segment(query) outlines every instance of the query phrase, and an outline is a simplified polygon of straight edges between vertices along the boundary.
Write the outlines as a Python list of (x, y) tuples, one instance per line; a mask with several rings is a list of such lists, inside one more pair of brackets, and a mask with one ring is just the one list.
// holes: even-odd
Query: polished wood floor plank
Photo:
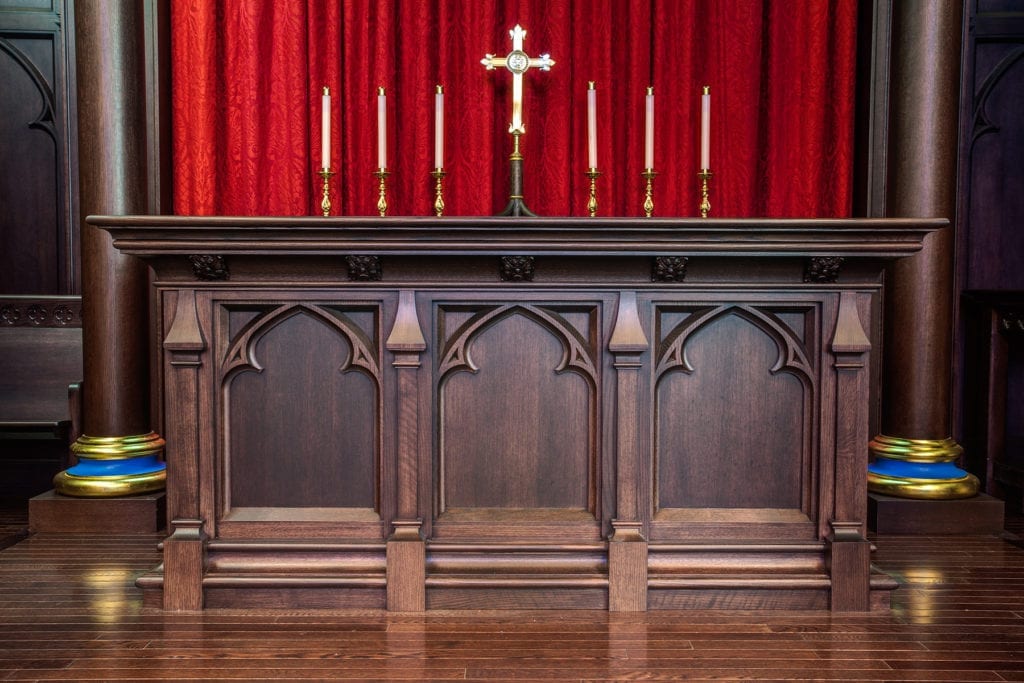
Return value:
[(411, 615), (388, 614), (372, 610), (212, 610), (202, 613), (167, 614), (144, 607), (133, 580), (159, 563), (158, 535), (107, 537), (83, 534), (32, 535), (0, 551), (0, 681), (287, 680), (623, 681), (627, 680), (1024, 681), (1024, 549), (1018, 539), (1024, 525), (1014, 518), (1006, 536), (875, 537), (874, 563), (901, 582), (890, 613), (836, 615), (814, 611), (708, 611), (611, 614), (591, 611), (449, 611)]

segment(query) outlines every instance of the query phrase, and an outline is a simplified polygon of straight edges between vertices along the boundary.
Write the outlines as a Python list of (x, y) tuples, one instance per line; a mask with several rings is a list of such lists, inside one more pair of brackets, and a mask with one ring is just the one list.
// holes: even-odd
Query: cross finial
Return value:
[(554, 62), (546, 52), (537, 58), (531, 58), (523, 50), (523, 41), (527, 32), (518, 24), (509, 32), (512, 40), (512, 51), (502, 58), (489, 53), (480, 62), (489, 70), (493, 70), (499, 67), (506, 67), (513, 75), (513, 93), (512, 116), (509, 132), (513, 134), (524, 134), (525, 130), (522, 120), (522, 76), (531, 67), (537, 67), (544, 71), (549, 71)]

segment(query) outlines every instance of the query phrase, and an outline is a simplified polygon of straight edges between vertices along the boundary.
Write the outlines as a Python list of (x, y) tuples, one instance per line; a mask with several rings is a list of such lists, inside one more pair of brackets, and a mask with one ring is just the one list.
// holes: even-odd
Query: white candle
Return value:
[(700, 141), (701, 147), (701, 155), (700, 162), (702, 171), (710, 168), (709, 162), (710, 142), (710, 90), (709, 86), (704, 86), (701, 101), (701, 137)]
[(654, 101), (653, 86), (649, 86), (646, 91), (645, 124), (645, 169), (654, 169)]
[(330, 169), (330, 164), (331, 156), (330, 152), (331, 148), (331, 126), (330, 121), (331, 99), (328, 87), (324, 86), (322, 97), (322, 146), (321, 155), (322, 159), (321, 168), (326, 169)]
[(377, 112), (378, 124), (378, 169), (387, 169), (386, 117), (386, 97), (384, 87), (378, 87), (378, 108)]
[(442, 169), (444, 166), (444, 158), (443, 154), (444, 142), (444, 97), (442, 85), (437, 85), (435, 95), (435, 134), (434, 147), (435, 169)]
[(587, 119), (588, 125), (588, 163), (590, 169), (597, 169), (597, 135), (596, 112), (596, 91), (594, 81), (588, 82), (587, 100), (588, 108), (588, 115)]

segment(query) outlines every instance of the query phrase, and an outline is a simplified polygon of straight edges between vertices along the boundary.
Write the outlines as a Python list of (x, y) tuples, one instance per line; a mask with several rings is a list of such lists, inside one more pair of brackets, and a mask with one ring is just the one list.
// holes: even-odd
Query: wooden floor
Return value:
[[(103, 537), (79, 534), (36, 534), (0, 550), (0, 680), (389, 680), (556, 681), (667, 680), (1024, 681), (1024, 550), (1017, 543), (1024, 526), (1016, 519), (1005, 536), (917, 537), (877, 536), (876, 564), (900, 581), (892, 613), (836, 617), (826, 612), (662, 612), (638, 614), (591, 612), (446, 612), (415, 616), (391, 616), (379, 613), (213, 611), (173, 615), (143, 608), (133, 578), (158, 563), (157, 535)], [(0, 511), (0, 541), (24, 529), (24, 514)]]

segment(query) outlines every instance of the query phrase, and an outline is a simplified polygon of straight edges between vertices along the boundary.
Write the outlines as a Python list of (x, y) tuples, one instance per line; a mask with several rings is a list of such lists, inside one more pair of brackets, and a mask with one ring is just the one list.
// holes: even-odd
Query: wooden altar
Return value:
[(872, 573), (866, 530), (866, 471), (872, 396), (878, 380), (879, 303), (885, 260), (912, 254), (944, 220), (852, 220), (91, 217), (123, 252), (146, 259), (153, 271), (163, 433), (167, 441), (169, 530), (161, 566), (139, 579), (149, 605), (178, 611), (211, 607), (383, 608), (402, 611), (442, 608), (579, 608), (630, 611), (685, 608), (772, 608), (859, 611), (886, 607), (893, 580)]

